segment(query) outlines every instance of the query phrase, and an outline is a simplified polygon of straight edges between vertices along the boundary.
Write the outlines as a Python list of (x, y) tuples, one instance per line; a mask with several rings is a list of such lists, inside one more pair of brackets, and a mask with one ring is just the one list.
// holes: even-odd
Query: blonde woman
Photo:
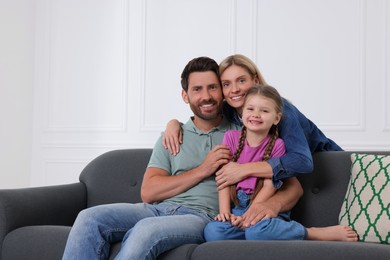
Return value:
[[(275, 187), (280, 188), (273, 198), (275, 200), (256, 204), (243, 215), (245, 226), (253, 225), (262, 219), (277, 216), (279, 212), (291, 209), (296, 203), (302, 193), (301, 186), (296, 190), (291, 182), (296, 185), (300, 185), (296, 179), (292, 177), (312, 172), (313, 166), (312, 153), (323, 151), (337, 151), (343, 149), (334, 142), (325, 136), (322, 132), (312, 121), (307, 118), (292, 104), (283, 98), (283, 117), (279, 124), (279, 135), (284, 141), (287, 153), (279, 158), (272, 158), (267, 161), (259, 161), (241, 165), (234, 162), (229, 162), (216, 172), (216, 182), (218, 189), (222, 189), (249, 177), (272, 178)], [(223, 108), (223, 115), (230, 121), (238, 125), (242, 125), (242, 109), (245, 96), (250, 87), (256, 84), (266, 84), (261, 72), (253, 61), (244, 55), (237, 54), (229, 56), (222, 61), (219, 66), (220, 77), (225, 101)], [(168, 124), (163, 137), (163, 145), (173, 154), (177, 154), (180, 150), (180, 145), (182, 141), (182, 134), (180, 130), (180, 123), (176, 120), (171, 120)], [(285, 196), (278, 193), (286, 191)], [(295, 191), (286, 192), (294, 187)]]

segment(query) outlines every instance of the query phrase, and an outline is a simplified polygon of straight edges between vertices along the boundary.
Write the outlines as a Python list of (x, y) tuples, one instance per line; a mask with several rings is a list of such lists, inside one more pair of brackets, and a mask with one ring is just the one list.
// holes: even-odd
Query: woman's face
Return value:
[(250, 75), (247, 70), (242, 67), (236, 65), (232, 65), (225, 70), (221, 75), (221, 80), (224, 97), (229, 105), (236, 109), (241, 115), (242, 107), (244, 103), (245, 96), (248, 90), (254, 85), (258, 83), (258, 80)]

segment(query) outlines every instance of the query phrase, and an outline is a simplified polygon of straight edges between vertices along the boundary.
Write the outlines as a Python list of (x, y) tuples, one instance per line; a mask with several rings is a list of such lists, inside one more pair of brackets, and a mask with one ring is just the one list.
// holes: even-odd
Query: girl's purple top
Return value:
[[(237, 162), (241, 164), (252, 162), (262, 161), (267, 144), (270, 139), (269, 134), (261, 143), (258, 147), (250, 147), (245, 139), (244, 146), (240, 155)], [(239, 140), (241, 134), (241, 130), (228, 130), (224, 135), (222, 143), (228, 146), (232, 154), (234, 154), (238, 146)], [(249, 194), (253, 193), (256, 186), (257, 177), (248, 177), (237, 184), (237, 190), (242, 189), (245, 193)], [(271, 153), (271, 158), (278, 158), (284, 155), (286, 151), (283, 140), (279, 138), (275, 141), (275, 144)]]

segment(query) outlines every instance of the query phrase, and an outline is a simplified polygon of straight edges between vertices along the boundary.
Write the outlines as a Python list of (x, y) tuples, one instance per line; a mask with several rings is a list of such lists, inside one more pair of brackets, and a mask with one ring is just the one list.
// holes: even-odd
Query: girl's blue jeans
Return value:
[[(204, 232), (205, 241), (228, 240), (301, 240), (305, 240), (307, 233), (305, 227), (299, 223), (290, 219), (290, 212), (280, 213), (277, 218), (264, 219), (254, 225), (243, 230), (234, 226), (228, 221), (224, 222), (216, 221), (209, 222), (206, 226)], [(245, 193), (240, 189), (237, 193), (239, 204), (232, 209), (232, 214), (239, 216), (243, 215), (249, 207), (250, 200), (250, 196)]]
[(174, 205), (167, 203), (161, 203), (157, 205), (140, 203), (136, 204), (130, 204), (122, 203), (118, 204), (101, 205), (89, 208), (80, 212), (70, 232), (63, 257), (64, 260), (74, 259), (81, 260), (108, 259), (111, 243), (122, 242), (121, 250), (115, 259), (137, 260), (146, 259), (156, 259), (158, 255), (166, 251), (184, 244), (191, 243), (200, 243), (204, 242), (203, 231), (205, 226), (211, 219), (207, 215), (179, 205)]

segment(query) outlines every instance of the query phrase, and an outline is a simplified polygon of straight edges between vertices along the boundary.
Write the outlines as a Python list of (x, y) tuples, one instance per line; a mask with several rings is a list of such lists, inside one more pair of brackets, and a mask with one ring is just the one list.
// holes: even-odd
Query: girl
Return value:
[[(357, 235), (351, 228), (343, 226), (334, 226), (322, 228), (306, 228), (299, 223), (290, 219), (290, 212), (283, 212), (276, 217), (263, 220), (251, 226), (244, 226), (241, 216), (251, 207), (252, 202), (263, 202), (269, 199), (276, 191), (271, 180), (254, 177), (250, 177), (219, 191), (219, 214), (215, 217), (216, 221), (210, 222), (205, 227), (204, 234), (206, 241), (236, 239), (259, 240), (300, 240), (304, 239), (317, 240), (328, 240), (357, 241)], [(243, 126), (241, 131), (231, 130), (225, 133), (223, 143), (229, 147), (233, 156), (233, 161), (243, 164), (255, 161), (264, 161), (283, 156), (285, 152), (284, 142), (278, 136), (278, 124), (282, 117), (282, 99), (275, 88), (265, 85), (255, 85), (247, 91), (242, 108), (242, 117)], [(234, 207), (231, 211), (231, 201), (235, 202)]]
[[(241, 131), (233, 130), (226, 132), (222, 143), (228, 146), (233, 156), (233, 161), (242, 164), (254, 161), (266, 161), (272, 157), (281, 157), (285, 152), (285, 148), (282, 139), (278, 138), (278, 124), (282, 115), (282, 100), (276, 89), (270, 86), (262, 85), (256, 85), (247, 91), (244, 105), (242, 109), (242, 116), (243, 126)], [(230, 221), (239, 228), (243, 228), (240, 217), (244, 212), (247, 207), (250, 198), (259, 202), (265, 201), (273, 195), (276, 191), (272, 183), (271, 179), (265, 179), (253, 177), (249, 177), (232, 186), (219, 190), (219, 214), (214, 218), (220, 222)], [(211, 225), (204, 235), (211, 240), (217, 239), (210, 239), (213, 228), (218, 222)], [(230, 206), (232, 200), (236, 206), (231, 213)]]

